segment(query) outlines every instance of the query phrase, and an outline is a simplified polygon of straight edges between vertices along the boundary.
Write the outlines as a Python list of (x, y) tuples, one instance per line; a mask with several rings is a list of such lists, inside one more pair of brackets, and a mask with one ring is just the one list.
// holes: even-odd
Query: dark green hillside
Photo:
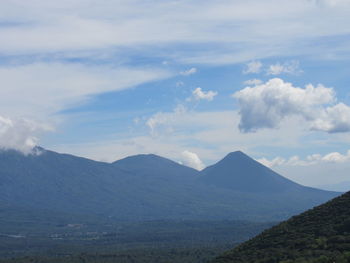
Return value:
[(237, 262), (247, 263), (248, 262), (284, 263), (291, 262), (334, 262), (339, 263), (346, 262), (350, 262), (350, 192), (347, 193), (324, 204), (290, 219), (266, 231), (214, 260), (213, 263)]

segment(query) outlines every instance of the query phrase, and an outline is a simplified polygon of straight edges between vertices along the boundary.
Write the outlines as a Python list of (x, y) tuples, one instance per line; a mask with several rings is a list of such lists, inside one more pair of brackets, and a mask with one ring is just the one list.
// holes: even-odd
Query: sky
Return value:
[(0, 149), (15, 149), (29, 155), (35, 144), (52, 150), (109, 162), (134, 154), (154, 153), (200, 170), (216, 162), (230, 152), (240, 150), (292, 180), (305, 185), (336, 189), (350, 181), (350, 86), (350, 0), (229, 0), (167, 0), (63, 0), (59, 1), (19, 0), (1, 0), (0, 13)]

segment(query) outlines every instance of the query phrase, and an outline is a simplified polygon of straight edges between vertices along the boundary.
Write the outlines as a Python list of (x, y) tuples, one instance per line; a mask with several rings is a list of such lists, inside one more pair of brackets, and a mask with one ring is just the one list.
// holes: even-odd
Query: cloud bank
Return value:
[(279, 127), (280, 123), (289, 117), (296, 116), (307, 122), (310, 130), (322, 131), (330, 133), (346, 132), (350, 132), (350, 107), (342, 103), (336, 103), (337, 99), (333, 88), (327, 88), (322, 85), (314, 86), (310, 84), (303, 88), (294, 87), (291, 83), (285, 82), (282, 79), (274, 78), (263, 84), (252, 87), (247, 87), (233, 94), (233, 97), (237, 99), (239, 103), (240, 120), (239, 129), (243, 132), (254, 132), (260, 129), (267, 128), (275, 128)]

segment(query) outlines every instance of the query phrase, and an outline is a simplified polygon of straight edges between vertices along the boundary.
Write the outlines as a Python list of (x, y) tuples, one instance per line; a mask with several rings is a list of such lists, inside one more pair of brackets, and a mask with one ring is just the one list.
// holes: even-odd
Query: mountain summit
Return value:
[(217, 163), (204, 169), (201, 173), (202, 174), (201, 181), (221, 187), (244, 192), (267, 192), (271, 193), (282, 192), (293, 190), (300, 189), (302, 186), (289, 180), (275, 172), (269, 168), (256, 161), (247, 155), (240, 151), (230, 153)]

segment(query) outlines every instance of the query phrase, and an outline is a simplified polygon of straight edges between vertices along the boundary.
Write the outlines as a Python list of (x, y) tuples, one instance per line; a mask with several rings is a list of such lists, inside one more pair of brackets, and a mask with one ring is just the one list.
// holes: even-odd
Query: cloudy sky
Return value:
[(34, 145), (104, 161), (112, 161), (130, 155), (141, 153), (155, 153), (200, 169), (215, 162), (231, 151), (240, 150), (297, 182), (312, 186), (339, 184), (350, 179), (350, 86), (350, 0), (344, 0), (207, 0), (198, 1), (186, 0), (68, 0), (54, 1), (28, 0), (2, 0), (0, 11), (0, 148), (13, 148), (28, 154)]

